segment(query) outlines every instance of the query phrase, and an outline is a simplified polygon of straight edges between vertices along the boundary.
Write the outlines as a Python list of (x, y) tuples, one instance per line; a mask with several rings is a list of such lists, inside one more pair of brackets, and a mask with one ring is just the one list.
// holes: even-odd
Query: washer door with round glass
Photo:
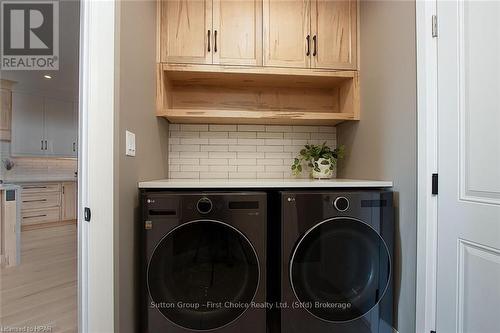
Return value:
[(343, 322), (353, 320), (366, 314), (377, 304), (384, 294), (389, 282), (390, 270), (390, 258), (385, 242), (373, 228), (358, 220), (344, 217), (328, 219), (310, 229), (298, 242), (291, 258), (290, 269), (290, 278), (293, 290), (300, 306), (304, 308), (313, 315), (323, 320), (334, 322)]
[(246, 309), (245, 305), (250, 304), (256, 293), (259, 281), (259, 269), (257, 255), (249, 240), (238, 230), (222, 222), (205, 220), (182, 224), (164, 237), (155, 249), (149, 262), (147, 275), (149, 292), (153, 305), (169, 320), (181, 327), (194, 330), (208, 330), (222, 327), (237, 319)]

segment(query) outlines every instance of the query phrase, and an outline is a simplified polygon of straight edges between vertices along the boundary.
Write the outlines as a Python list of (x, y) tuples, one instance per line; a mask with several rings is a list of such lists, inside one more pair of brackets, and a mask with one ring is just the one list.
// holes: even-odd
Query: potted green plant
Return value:
[(322, 145), (306, 144), (297, 157), (295, 158), (291, 168), (293, 175), (298, 176), (302, 171), (302, 166), (303, 162), (307, 162), (307, 164), (311, 169), (311, 177), (318, 179), (327, 179), (331, 178), (338, 159), (342, 159), (344, 155), (344, 146), (340, 146), (332, 150), (325, 142)]

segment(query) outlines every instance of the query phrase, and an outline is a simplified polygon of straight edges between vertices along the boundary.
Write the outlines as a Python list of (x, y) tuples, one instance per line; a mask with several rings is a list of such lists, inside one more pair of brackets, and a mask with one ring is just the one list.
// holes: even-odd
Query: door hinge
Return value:
[(90, 208), (86, 207), (84, 209), (84, 220), (88, 222), (92, 221), (91, 220), (91, 212)]
[(437, 195), (438, 193), (438, 175), (439, 174), (436, 173), (432, 174), (432, 193), (433, 195)]
[(432, 18), (432, 37), (438, 37), (438, 24), (437, 15), (433, 15)]

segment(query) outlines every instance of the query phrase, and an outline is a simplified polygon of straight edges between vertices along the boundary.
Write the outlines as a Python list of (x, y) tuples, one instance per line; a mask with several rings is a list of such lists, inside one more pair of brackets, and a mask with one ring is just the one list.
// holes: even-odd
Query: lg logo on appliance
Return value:
[(1, 70), (59, 70), (59, 1), (3, 1), (1, 5), (2, 30), (1, 34), (2, 38), (1, 47)]

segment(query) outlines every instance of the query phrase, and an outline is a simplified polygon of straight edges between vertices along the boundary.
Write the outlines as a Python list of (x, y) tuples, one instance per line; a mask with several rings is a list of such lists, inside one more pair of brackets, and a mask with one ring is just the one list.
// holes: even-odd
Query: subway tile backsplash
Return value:
[[(169, 178), (231, 179), (236, 178), (245, 179), (268, 178), (293, 178), (290, 167), (293, 159), (306, 143), (320, 144), (326, 141), (332, 148), (336, 147), (336, 128), (329, 126), (292, 126), (270, 125), (219, 125), (197, 124), (169, 124)], [(308, 177), (308, 172), (304, 171), (301, 177)]]

